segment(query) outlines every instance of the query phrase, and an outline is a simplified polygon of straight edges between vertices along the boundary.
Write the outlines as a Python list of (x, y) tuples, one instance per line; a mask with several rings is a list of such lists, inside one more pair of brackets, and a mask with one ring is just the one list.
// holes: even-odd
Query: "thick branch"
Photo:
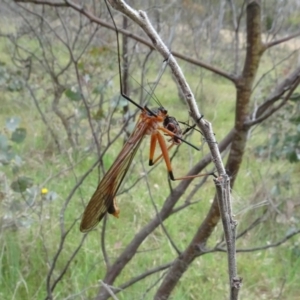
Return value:
[(246, 57), (243, 70), (237, 87), (235, 121), (236, 134), (234, 138), (228, 160), (226, 166), (227, 171), (230, 176), (232, 176), (231, 181), (231, 185), (233, 185), (235, 178), (238, 173), (242, 160), (247, 140), (248, 128), (245, 128), (244, 123), (249, 120), (250, 103), (252, 88), (259, 65), (260, 60), (263, 53), (263, 48), (261, 40), (261, 8), (257, 1), (249, 1), (246, 11), (247, 13), (247, 46)]

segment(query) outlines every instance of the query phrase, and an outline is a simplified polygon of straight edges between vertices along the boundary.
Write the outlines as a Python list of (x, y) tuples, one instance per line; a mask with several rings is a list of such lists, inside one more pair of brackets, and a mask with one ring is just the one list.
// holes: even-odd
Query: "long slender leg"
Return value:
[[(157, 162), (163, 158), (163, 154), (162, 153), (152, 161), (152, 165), (156, 164)], [(167, 147), (167, 151), (169, 152), (169, 150), (176, 144), (173, 143), (171, 144)]]
[(158, 130), (156, 133), (156, 136), (158, 140), (162, 153), (162, 155), (165, 161), (169, 175), (171, 180), (175, 180), (174, 176), (173, 175), (171, 163), (170, 158), (168, 152), (168, 148), (166, 144), (165, 140), (161, 133)]
[[(149, 164), (150, 166), (155, 164), (156, 163), (162, 158), (163, 158), (163, 154), (161, 153), (157, 158), (153, 159), (154, 155), (154, 150), (156, 146), (156, 144), (157, 136), (155, 139), (155, 144), (153, 151), (151, 156), (151, 152), (150, 151), (150, 159), (151, 163), (151, 165), (149, 161)], [(164, 131), (166, 135), (170, 136), (168, 137), (173, 137), (177, 135), (175, 134), (169, 130), (163, 127), (158, 127), (158, 129)], [(167, 148), (168, 153), (169, 151), (176, 143), (172, 142)], [(151, 146), (152, 148), (152, 140), (151, 142)], [(155, 136), (157, 135), (155, 134), (154, 134)], [(150, 150), (151, 151), (151, 147), (150, 149)]]
[(174, 133), (167, 129), (163, 127), (159, 126), (158, 129), (159, 130), (163, 131), (167, 135), (171, 137), (175, 137), (176, 135), (176, 138), (188, 145), (199, 151), (200, 151), (200, 149), (192, 144), (185, 140), (179, 136), (178, 136)]
[[(179, 180), (191, 179), (195, 178), (200, 177), (211, 175), (215, 177), (218, 177), (213, 173), (200, 174), (175, 178), (172, 169), (172, 167), (168, 151), (169, 149), (166, 144), (165, 140), (162, 134), (158, 131), (157, 131), (153, 136), (156, 136), (155, 141), (158, 140), (162, 153), (163, 154), (161, 154), (165, 161), (170, 178), (170, 179), (174, 181)], [(151, 138), (151, 145), (152, 143), (152, 137)], [(155, 146), (154, 149), (155, 151)]]
[(156, 134), (152, 134), (151, 136), (150, 147), (149, 162), (149, 166), (155, 165), (154, 164), (157, 160), (158, 159), (153, 160), (155, 152), (156, 144), (157, 140), (157, 136)]

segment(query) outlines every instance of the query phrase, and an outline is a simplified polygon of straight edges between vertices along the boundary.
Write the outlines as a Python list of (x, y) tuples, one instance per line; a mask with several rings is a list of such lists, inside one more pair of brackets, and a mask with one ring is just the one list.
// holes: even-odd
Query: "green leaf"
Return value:
[(3, 135), (0, 133), (0, 150), (4, 150), (3, 151), (8, 149), (8, 141), (7, 137)]
[(298, 117), (293, 117), (289, 119), (291, 123), (298, 124), (300, 123), (300, 116), (296, 116)]
[(40, 190), (37, 186), (33, 185), (35, 186), (28, 187), (26, 192), (29, 197), (29, 198), (33, 198), (34, 200), (39, 194)]
[(10, 77), (10, 75), (7, 70), (5, 66), (1, 63), (0, 64), (0, 86), (4, 86), (6, 84)]
[(77, 101), (76, 102), (80, 101), (82, 97), (81, 96), (80, 92), (76, 89), (75, 90), (71, 89), (67, 89), (66, 91), (65, 89), (65, 93), (66, 97), (73, 101)]
[(25, 128), (18, 128), (12, 133), (11, 140), (17, 143), (22, 143), (26, 137), (27, 132)]
[(7, 155), (5, 151), (1, 151), (0, 149), (0, 167), (2, 163), (2, 165), (8, 165), (9, 163), (9, 159), (8, 161)]
[(23, 162), (21, 157), (17, 155), (15, 155), (14, 160), (14, 164), (17, 166), (21, 167), (23, 163)]
[(300, 135), (298, 134), (294, 134), (296, 135), (287, 135), (284, 137), (284, 141), (283, 141), (285, 145), (288, 148), (292, 148), (290, 147), (294, 148), (294, 144), (295, 146), (300, 140)]
[(6, 123), (5, 125), (8, 130), (12, 132), (16, 130), (18, 127), (21, 120), (21, 118), (16, 116), (14, 117), (13, 117), (6, 119)]
[(8, 165), (15, 156), (15, 154), (11, 146), (10, 145), (6, 148), (8, 149), (1, 150), (0, 148), (0, 163), (2, 163), (4, 165)]
[(295, 227), (292, 227), (288, 228), (285, 234), (287, 235), (285, 236), (290, 235), (296, 232), (297, 231)]
[(101, 94), (105, 91), (106, 85), (100, 84), (94, 88), (92, 92), (94, 94)]
[(277, 133), (273, 133), (275, 134), (272, 134), (270, 141), (270, 144), (273, 148), (274, 147), (279, 143), (279, 137)]
[(281, 193), (280, 188), (277, 184), (275, 185), (271, 188), (271, 195), (276, 196), (280, 195)]
[(99, 108), (96, 113), (93, 114), (93, 119), (98, 121), (104, 118), (105, 117), (105, 113), (104, 113), (103, 109)]
[(293, 265), (299, 258), (300, 260), (300, 247), (298, 245), (294, 245), (291, 252), (291, 258)]
[(55, 201), (53, 200), (57, 199), (58, 195), (57, 193), (53, 191), (50, 191), (46, 194), (45, 199), (45, 200), (50, 201)]
[(262, 146), (260, 145), (256, 147), (255, 146), (254, 152), (256, 153), (254, 154), (260, 157), (264, 155), (266, 151), (266, 150), (265, 146)]
[(78, 115), (79, 119), (86, 119), (88, 117), (88, 113), (86, 108), (84, 107), (79, 107), (78, 110)]
[(290, 96), (289, 100), (293, 101), (294, 102), (300, 101), (300, 93), (296, 92)]
[(82, 61), (81, 60), (78, 64), (78, 69), (80, 70), (84, 70), (85, 66), (84, 62)]
[(13, 165), (12, 168), (12, 172), (15, 176), (16, 175), (19, 173), (20, 169), (17, 165)]
[(12, 167), (12, 171), (15, 176), (19, 171), (21, 166), (22, 166), (23, 162), (20, 156), (16, 155), (15, 155), (11, 162)]
[(10, 81), (7, 87), (8, 90), (12, 92), (20, 91), (22, 90), (24, 85), (23, 80), (22, 80), (18, 78), (14, 78), (14, 79)]
[(16, 192), (22, 193), (23, 192), (28, 188), (30, 188), (33, 184), (33, 179), (25, 176), (19, 176), (16, 181), (12, 182), (11, 187), (12, 190)]
[(33, 206), (38, 195), (40, 190), (39, 189), (37, 186), (32, 186), (26, 189), (27, 198), (26, 196), (26, 204), (29, 206)]
[(300, 159), (299, 158), (296, 152), (297, 151), (290, 151), (292, 152), (288, 152), (286, 155), (286, 156), (290, 163), (294, 163), (299, 162)]

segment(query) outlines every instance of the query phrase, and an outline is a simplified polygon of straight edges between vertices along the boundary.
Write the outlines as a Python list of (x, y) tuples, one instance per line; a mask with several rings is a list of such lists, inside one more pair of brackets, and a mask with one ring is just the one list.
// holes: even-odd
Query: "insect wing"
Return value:
[(87, 206), (84, 212), (80, 227), (81, 232), (87, 232), (94, 228), (101, 220), (107, 212), (113, 213), (115, 210), (114, 199), (120, 186), (139, 147), (147, 129), (147, 124), (140, 119), (133, 132), (121, 151), (113, 164), (101, 181)]

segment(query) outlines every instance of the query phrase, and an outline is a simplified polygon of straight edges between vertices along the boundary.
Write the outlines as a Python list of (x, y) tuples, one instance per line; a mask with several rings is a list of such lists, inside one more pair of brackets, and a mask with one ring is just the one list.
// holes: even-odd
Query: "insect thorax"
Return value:
[(173, 117), (169, 116), (167, 116), (164, 120), (163, 124), (164, 128), (168, 129), (171, 132), (177, 135), (172, 138), (172, 139), (175, 144), (181, 144), (181, 140), (179, 138), (183, 137), (182, 136), (182, 131), (180, 127), (180, 125), (177, 120)]

